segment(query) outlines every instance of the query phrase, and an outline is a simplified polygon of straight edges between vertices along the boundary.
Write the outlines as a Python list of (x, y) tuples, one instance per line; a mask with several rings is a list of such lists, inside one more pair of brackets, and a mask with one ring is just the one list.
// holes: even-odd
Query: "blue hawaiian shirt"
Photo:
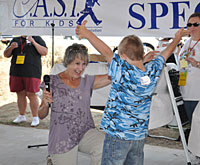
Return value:
[(146, 71), (143, 71), (136, 67), (123, 60), (116, 54), (114, 54), (111, 64), (110, 64), (108, 73), (112, 79), (112, 83), (109, 96), (107, 101), (101, 123), (101, 128), (107, 133), (113, 136), (126, 140), (138, 140), (143, 139), (147, 136), (148, 132), (148, 128), (150, 109), (152, 94), (156, 86), (157, 81), (158, 81), (162, 71), (165, 62), (163, 57), (159, 55), (156, 59), (151, 61), (145, 65)]

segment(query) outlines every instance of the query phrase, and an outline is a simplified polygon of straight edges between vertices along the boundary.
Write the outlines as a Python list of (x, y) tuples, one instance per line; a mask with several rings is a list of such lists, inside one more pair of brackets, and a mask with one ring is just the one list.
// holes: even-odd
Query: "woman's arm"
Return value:
[(79, 39), (85, 38), (86, 39), (92, 44), (99, 53), (106, 57), (106, 59), (108, 62), (109, 63), (111, 62), (113, 55), (113, 53), (110, 47), (106, 44), (100, 39), (92, 32), (85, 27), (85, 26), (87, 22), (86, 20), (84, 21), (83, 21), (82, 25), (77, 25), (76, 30), (76, 34), (78, 35)]
[(94, 83), (93, 89), (96, 89), (104, 87), (110, 84), (111, 82), (111, 78), (107, 75), (109, 74), (104, 74), (106, 75), (96, 75)]
[(48, 115), (49, 111), (49, 105), (47, 105), (42, 101), (41, 105), (40, 106), (38, 111), (38, 115), (40, 119), (43, 119)]
[(200, 68), (200, 61), (198, 61), (191, 57), (186, 57), (186, 61), (187, 61), (194, 67)]
[(41, 103), (38, 111), (38, 115), (40, 119), (43, 119), (48, 115), (49, 111), (49, 105), (53, 102), (52, 97), (52, 91), (50, 92), (46, 91), (46, 89), (44, 89), (43, 92), (42, 102)]

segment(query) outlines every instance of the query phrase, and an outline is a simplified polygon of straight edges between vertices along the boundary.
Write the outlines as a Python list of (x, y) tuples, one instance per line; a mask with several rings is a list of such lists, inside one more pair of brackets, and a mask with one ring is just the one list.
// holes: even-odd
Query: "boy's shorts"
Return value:
[(39, 89), (41, 81), (41, 80), (37, 78), (27, 77), (22, 77), (10, 76), (10, 80), (9, 84), (10, 86), (10, 91), (13, 92), (19, 92), (23, 90), (27, 90), (25, 91), (33, 93), (39, 92), (40, 88)]

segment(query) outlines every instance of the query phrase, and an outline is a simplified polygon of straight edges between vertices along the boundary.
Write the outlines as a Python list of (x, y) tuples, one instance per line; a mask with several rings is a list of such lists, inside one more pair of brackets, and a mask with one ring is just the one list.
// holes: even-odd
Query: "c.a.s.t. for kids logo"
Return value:
[[(11, 26), (18, 28), (33, 28), (31, 27), (38, 28), (46, 28), (50, 27), (52, 23), (54, 23), (56, 27), (62, 28), (72, 28), (76, 26), (76, 24), (81, 24), (84, 19), (91, 19), (94, 24), (94, 28), (98, 28), (99, 30), (101, 29), (100, 25), (102, 22), (102, 20), (98, 18), (98, 17), (93, 8), (96, 5), (100, 7), (100, 3), (96, 0), (85, 0), (85, 2), (81, 4), (83, 6), (81, 7), (78, 2), (82, 2), (83, 0), (79, 1), (75, 0), (69, 0), (65, 2), (64, 0), (14, 0), (13, 7), (13, 25)], [(83, 8), (79, 11), (77, 9), (79, 8)]]

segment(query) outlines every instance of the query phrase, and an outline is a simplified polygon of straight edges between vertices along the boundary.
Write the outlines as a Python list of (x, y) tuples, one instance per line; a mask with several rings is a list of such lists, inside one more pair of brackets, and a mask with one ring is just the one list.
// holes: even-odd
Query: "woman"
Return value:
[(181, 85), (181, 89), (187, 114), (190, 122), (191, 124), (192, 118), (192, 114), (200, 98), (200, 88), (198, 88), (200, 80), (200, 13), (195, 13), (190, 16), (188, 20), (187, 27), (190, 32), (191, 37), (188, 39), (181, 50), (179, 55), (180, 59), (180, 72), (184, 72), (185, 78), (185, 80), (183, 76), (182, 79), (186, 81), (185, 86), (183, 82), (183, 84), (179, 81)]
[[(49, 92), (44, 89), (43, 96), (39, 111), (39, 115), (40, 119), (44, 118), (48, 115), (49, 111), (49, 106), (51, 102), (51, 110), (50, 127), (48, 147), (49, 157), (49, 162), (51, 159), (51, 164), (56, 165), (77, 165), (77, 152), (79, 151), (87, 153), (91, 155), (91, 165), (101, 165), (101, 160), (102, 150), (104, 138), (104, 134), (98, 131), (95, 127), (90, 110), (90, 99), (92, 94), (92, 90), (103, 87), (111, 83), (107, 74), (103, 75), (99, 75), (93, 76), (85, 75), (83, 78), (82, 75), (89, 61), (88, 52), (87, 48), (81, 44), (73, 44), (67, 48), (65, 54), (63, 63), (67, 69), (63, 72), (56, 75), (50, 75), (50, 87), (51, 91)], [(44, 87), (44, 81), (41, 85), (41, 87)]]
[[(182, 48), (179, 55), (180, 61), (180, 75), (179, 84), (183, 86), (181, 86), (181, 90), (187, 115), (190, 122), (194, 125), (193, 122), (194, 117), (192, 118), (194, 110), (199, 102), (200, 98), (200, 90), (199, 86), (200, 78), (200, 12), (196, 13), (194, 13), (190, 16), (188, 20), (187, 27), (190, 32), (191, 37), (188, 39)], [(197, 164), (199, 163), (200, 165), (200, 146), (198, 141), (193, 141), (190, 137), (189, 139), (188, 146), (189, 144), (189, 149), (193, 154), (197, 156), (196, 158)], [(200, 135), (199, 128), (194, 128), (197, 130), (192, 130), (190, 134), (191, 137), (192, 132), (196, 132), (199, 136)], [(193, 126), (192, 129), (194, 129)], [(196, 151), (199, 150), (198, 152)]]

